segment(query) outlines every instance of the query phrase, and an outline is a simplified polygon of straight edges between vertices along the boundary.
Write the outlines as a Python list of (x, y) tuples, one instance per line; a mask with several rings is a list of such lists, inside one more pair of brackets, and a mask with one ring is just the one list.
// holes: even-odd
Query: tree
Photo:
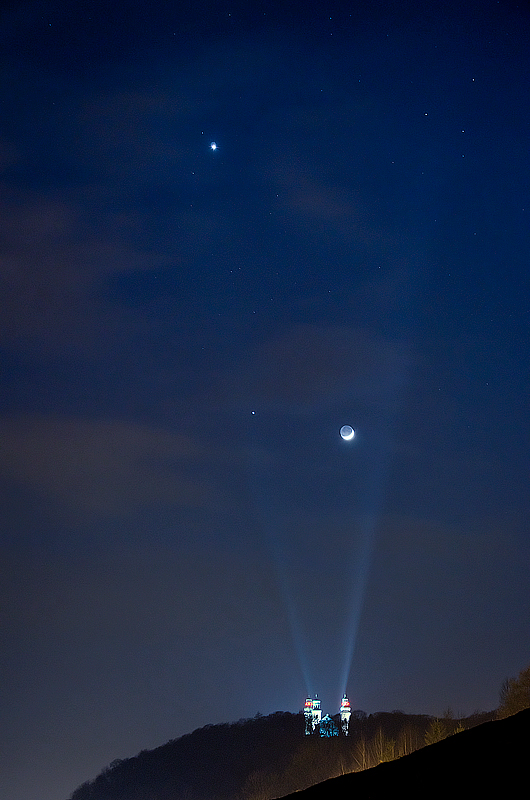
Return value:
[(505, 718), (530, 707), (530, 666), (520, 672), (517, 678), (509, 678), (504, 681), (500, 693), (500, 705), (497, 711), (497, 717), (500, 719)]
[(445, 738), (446, 738), (447, 734), (444, 723), (440, 719), (436, 718), (432, 719), (429, 725), (425, 734), (425, 745), (429, 745), (440, 741)]
[(370, 762), (367, 744), (365, 736), (362, 733), (357, 740), (352, 754), (353, 758), (353, 771), (362, 771), (373, 765)]
[(399, 757), (406, 755), (419, 749), (423, 746), (423, 738), (417, 728), (408, 722), (400, 731), (396, 743), (396, 755)]
[(374, 737), (371, 742), (371, 751), (373, 760), (376, 764), (394, 760), (395, 756), (395, 740), (391, 738), (387, 738), (384, 734), (381, 726), (380, 725)]

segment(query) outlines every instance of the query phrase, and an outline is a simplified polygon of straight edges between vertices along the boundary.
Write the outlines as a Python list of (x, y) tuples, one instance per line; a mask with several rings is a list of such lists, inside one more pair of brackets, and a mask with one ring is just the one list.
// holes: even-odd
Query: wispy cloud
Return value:
[(130, 515), (146, 504), (190, 508), (212, 507), (220, 501), (219, 492), (206, 477), (197, 473), (197, 463), (204, 454), (199, 446), (188, 437), (157, 428), (117, 421), (101, 421), (29, 416), (1, 420), (0, 425), (1, 450), (0, 469), (3, 477), (27, 485), (68, 516), (75, 518), (88, 512), (104, 515)]

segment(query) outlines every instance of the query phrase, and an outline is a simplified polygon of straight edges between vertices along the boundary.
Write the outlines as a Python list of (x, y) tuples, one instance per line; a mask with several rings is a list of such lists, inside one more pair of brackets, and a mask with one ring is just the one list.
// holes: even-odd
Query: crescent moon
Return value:
[(340, 430), (340, 434), (343, 439), (347, 441), (353, 439), (355, 435), (355, 431), (352, 427), (348, 425), (344, 425)]

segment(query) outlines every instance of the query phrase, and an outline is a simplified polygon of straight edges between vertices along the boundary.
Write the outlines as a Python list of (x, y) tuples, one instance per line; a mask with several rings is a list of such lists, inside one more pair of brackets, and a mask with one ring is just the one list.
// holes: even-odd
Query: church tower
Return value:
[(321, 703), (316, 694), (315, 699), (309, 697), (306, 699), (304, 707), (305, 729), (305, 735), (311, 735), (319, 732), (322, 715), (321, 708)]
[(318, 698), (318, 694), (313, 701), (312, 715), (313, 719), (313, 731), (318, 731), (320, 726), (321, 718), (322, 714), (321, 709), (321, 702)]
[(313, 701), (309, 696), (305, 702), (304, 708), (305, 728), (305, 735), (310, 735), (314, 732), (313, 729), (313, 718), (312, 714), (313, 710)]
[(350, 703), (345, 693), (341, 701), (340, 714), (341, 726), (343, 734), (347, 736), (349, 729), (349, 722), (351, 714), (351, 710)]

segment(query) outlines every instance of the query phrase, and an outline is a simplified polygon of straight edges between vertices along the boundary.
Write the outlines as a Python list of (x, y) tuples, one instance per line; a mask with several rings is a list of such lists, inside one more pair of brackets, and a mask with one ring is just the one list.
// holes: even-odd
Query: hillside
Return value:
[[(373, 766), (383, 760), (406, 754), (423, 747), (432, 718), (425, 715), (409, 715), (397, 711), (389, 713), (383, 712), (367, 716), (362, 712), (354, 712), (350, 721), (350, 735), (323, 739), (317, 736), (304, 737), (304, 715), (279, 712), (265, 717), (259, 716), (229, 724), (207, 726), (150, 751), (143, 751), (133, 758), (114, 761), (93, 780), (82, 785), (73, 793), (70, 800), (235, 800), (267, 800), (301, 790), (337, 775)], [(462, 721), (464, 727), (469, 728), (491, 718), (491, 713), (474, 716)], [(452, 732), (458, 723), (444, 720), (446, 733)]]
[(391, 797), (402, 791), (408, 800), (422, 797), (502, 797), (523, 796), (526, 790), (520, 787), (527, 786), (530, 713), (529, 709), (506, 719), (487, 722), (473, 729), (462, 732), (391, 762), (381, 764), (366, 771), (337, 777), (287, 797), (298, 800), (332, 800), (355, 795), (364, 799)]

